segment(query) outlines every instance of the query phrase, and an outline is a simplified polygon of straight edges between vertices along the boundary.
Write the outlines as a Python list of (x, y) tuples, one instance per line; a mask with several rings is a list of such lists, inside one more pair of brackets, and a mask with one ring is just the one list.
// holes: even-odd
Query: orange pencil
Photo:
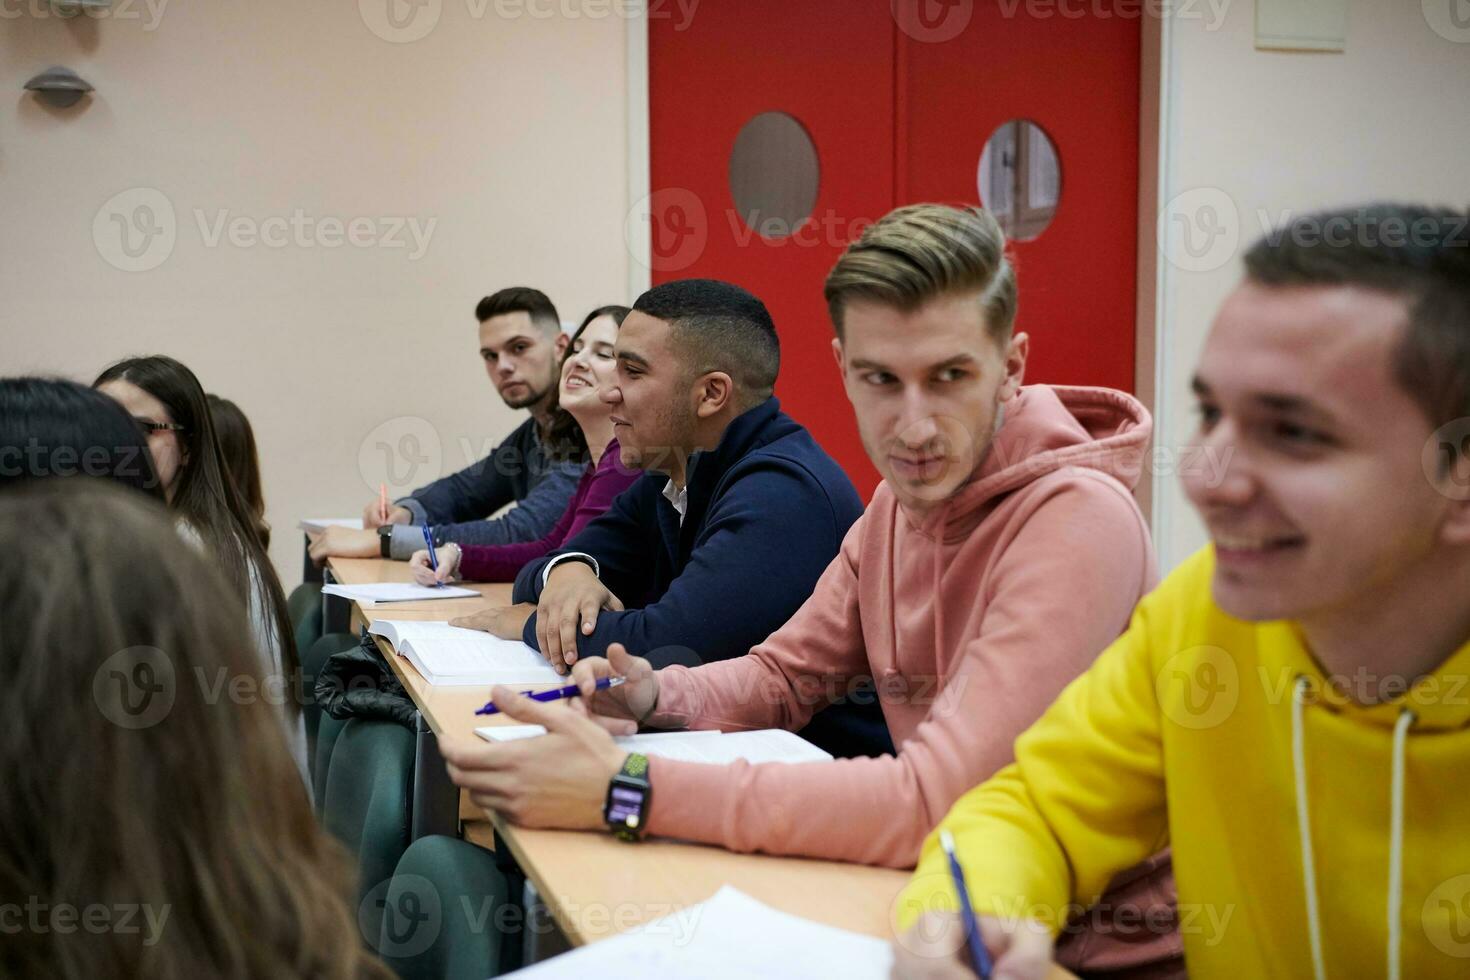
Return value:
[(381, 519), (380, 524), (385, 525), (388, 523), (388, 506), (386, 488), (386, 483), (380, 483), (380, 509)]

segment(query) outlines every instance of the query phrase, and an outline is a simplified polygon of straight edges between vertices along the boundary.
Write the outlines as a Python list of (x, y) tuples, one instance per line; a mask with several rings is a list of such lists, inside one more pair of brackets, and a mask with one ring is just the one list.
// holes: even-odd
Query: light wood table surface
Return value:
[[(720, 848), (663, 839), (626, 843), (600, 832), (520, 829), (468, 802), (467, 794), (460, 803), (465, 839), (493, 850), (497, 831), (569, 940), (579, 945), (605, 938), (710, 898), (726, 883), (773, 907), (822, 923), (881, 938), (891, 938), (893, 905), (909, 876), (908, 872), (831, 861), (735, 853)], [(438, 737), (473, 735), (474, 728), (509, 720), (473, 715), (488, 699), (489, 689), (430, 686), (405, 658), (399, 657), (379, 638), (385, 656)], [(365, 609), (353, 604), (353, 626), (378, 619), (443, 620), (489, 606), (510, 604), (510, 585), (465, 583), (484, 597), (386, 605)], [(377, 559), (329, 559), (335, 580), (345, 584), (411, 581), (406, 562)], [(1071, 976), (1059, 970), (1052, 980)]]

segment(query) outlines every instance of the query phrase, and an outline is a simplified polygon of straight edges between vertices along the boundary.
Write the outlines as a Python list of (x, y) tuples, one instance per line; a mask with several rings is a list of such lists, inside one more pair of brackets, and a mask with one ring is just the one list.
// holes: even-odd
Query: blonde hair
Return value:
[(849, 245), (827, 277), (824, 292), (834, 327), (841, 338), (846, 303), (862, 299), (908, 312), (941, 295), (962, 292), (978, 292), (987, 329), (1001, 343), (1009, 339), (1017, 312), (1017, 289), (1014, 267), (1006, 252), (1005, 234), (993, 216), (981, 207), (960, 207), (928, 203), (897, 208), (866, 229), (859, 239)]

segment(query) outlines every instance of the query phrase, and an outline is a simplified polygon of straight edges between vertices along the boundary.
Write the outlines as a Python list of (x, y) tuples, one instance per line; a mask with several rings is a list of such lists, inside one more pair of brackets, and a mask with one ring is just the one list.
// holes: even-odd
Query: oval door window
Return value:
[(816, 148), (810, 136), (800, 122), (786, 112), (771, 111), (756, 115), (743, 126), (736, 138), (729, 159), (729, 186), (737, 211), (747, 226), (765, 238), (775, 239), (790, 236), (811, 213), (816, 201), (819, 179), (819, 168)]
[(1050, 223), (1058, 207), (1061, 190), (1061, 177), (1058, 153), (1050, 137), (1038, 124), (1026, 119), (1015, 119), (1002, 124), (989, 137), (982, 152), (978, 169), (978, 188), (980, 201), (996, 218), (1010, 238), (1023, 241), (1037, 238)]

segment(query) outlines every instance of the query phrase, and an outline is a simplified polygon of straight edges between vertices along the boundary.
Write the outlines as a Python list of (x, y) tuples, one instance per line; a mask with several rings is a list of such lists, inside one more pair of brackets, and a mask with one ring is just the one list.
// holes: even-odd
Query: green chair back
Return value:
[(464, 841), (444, 836), (427, 836), (415, 841), (401, 857), (383, 902), (377, 953), (405, 980), (483, 980), (502, 971), (502, 944), (519, 942), (519, 931), (509, 938), (500, 934), (499, 927), (519, 921), (519, 896), (511, 897), (508, 879), (496, 866), (495, 854)]

